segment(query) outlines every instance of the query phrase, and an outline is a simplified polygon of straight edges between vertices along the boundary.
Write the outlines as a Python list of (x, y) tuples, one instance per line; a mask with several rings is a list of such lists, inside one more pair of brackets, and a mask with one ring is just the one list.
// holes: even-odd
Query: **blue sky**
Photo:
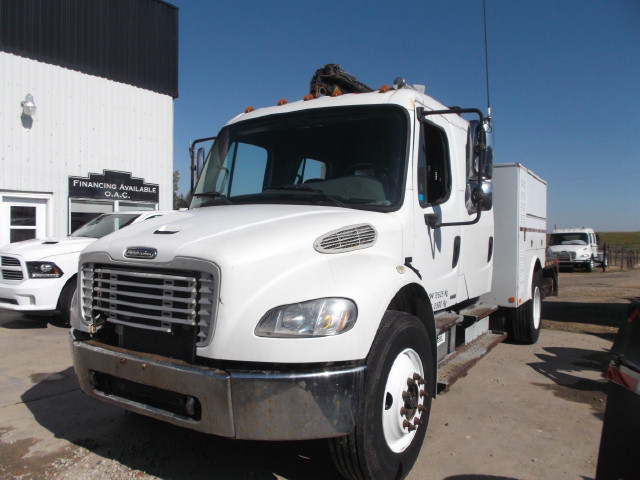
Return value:
[[(309, 80), (316, 69), (327, 63), (337, 63), (371, 87), (392, 83), (400, 75), (410, 83), (425, 84), (427, 93), (446, 104), (486, 109), (482, 0), (365, 1), (249, 0), (221, 1), (169, 0), (179, 8), (179, 98), (175, 100), (174, 141), (174, 167), (181, 173), (180, 190), (185, 194), (189, 188), (187, 143), (192, 139), (215, 135), (225, 122), (248, 107), (272, 106), (282, 97), (294, 102), (308, 93)], [(490, 93), (495, 135), (496, 163), (521, 162), (548, 181), (548, 227), (592, 226), (599, 231), (640, 231), (640, 166), (640, 0), (487, 0)]]

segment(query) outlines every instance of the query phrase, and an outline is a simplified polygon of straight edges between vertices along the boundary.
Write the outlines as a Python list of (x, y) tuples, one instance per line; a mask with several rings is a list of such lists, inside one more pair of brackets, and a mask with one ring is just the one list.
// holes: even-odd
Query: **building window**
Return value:
[(110, 213), (114, 211), (114, 202), (98, 202), (94, 200), (76, 200), (72, 199), (70, 202), (70, 224), (69, 233), (73, 232), (83, 225), (99, 215), (105, 213)]
[(36, 238), (36, 206), (10, 206), (10, 242), (12, 243)]
[(124, 212), (122, 211), (145, 210), (156, 210), (158, 204), (154, 203), (134, 202), (126, 202), (120, 201), (118, 207), (118, 211)]
[(51, 194), (34, 192), (24, 194), (20, 192), (0, 192), (0, 246), (26, 240), (44, 238), (51, 234), (50, 225)]

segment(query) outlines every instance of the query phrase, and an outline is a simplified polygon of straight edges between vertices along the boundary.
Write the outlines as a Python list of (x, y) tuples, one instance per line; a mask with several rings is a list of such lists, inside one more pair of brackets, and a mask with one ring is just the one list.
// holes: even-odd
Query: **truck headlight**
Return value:
[(28, 274), (30, 278), (57, 278), (61, 277), (64, 273), (55, 263), (51, 262), (26, 262)]
[(357, 307), (353, 301), (341, 298), (326, 298), (276, 307), (265, 314), (258, 324), (254, 332), (257, 336), (266, 337), (308, 337), (329, 336), (344, 333), (354, 326), (357, 316)]

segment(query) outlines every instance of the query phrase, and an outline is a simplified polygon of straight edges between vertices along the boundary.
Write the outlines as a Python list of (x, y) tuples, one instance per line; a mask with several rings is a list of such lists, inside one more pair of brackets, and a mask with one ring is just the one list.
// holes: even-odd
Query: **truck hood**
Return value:
[(6, 245), (0, 249), (1, 254), (21, 256), (26, 261), (36, 261), (55, 256), (73, 253), (79, 253), (88, 245), (96, 241), (96, 238), (84, 237), (66, 237), (62, 239), (57, 239), (53, 238), (28, 240)]
[[(113, 233), (89, 246), (84, 253), (105, 252), (115, 261), (132, 261), (146, 264), (171, 262), (177, 256), (209, 259), (223, 266), (232, 266), (259, 261), (269, 257), (281, 256), (286, 259), (287, 254), (307, 250), (315, 255), (313, 243), (319, 237), (338, 229), (363, 224), (372, 225), (380, 236), (383, 232), (394, 231), (401, 236), (400, 221), (390, 214), (342, 208), (301, 205), (255, 205), (223, 205), (194, 209), (139, 223)], [(157, 249), (156, 258), (133, 260), (125, 257), (125, 252), (133, 247)]]

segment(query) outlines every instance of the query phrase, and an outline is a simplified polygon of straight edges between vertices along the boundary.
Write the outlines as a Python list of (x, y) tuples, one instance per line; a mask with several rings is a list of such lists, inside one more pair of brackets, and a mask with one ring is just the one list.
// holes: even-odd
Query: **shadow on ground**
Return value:
[(556, 396), (572, 402), (588, 404), (592, 409), (597, 418), (603, 419), (608, 384), (605, 375), (611, 357), (608, 350), (598, 351), (567, 347), (549, 347), (544, 349), (545, 353), (536, 354), (540, 361), (528, 364), (532, 368), (554, 382), (554, 385), (544, 384), (534, 384), (544, 389), (552, 391)]
[(69, 323), (65, 322), (59, 315), (27, 315), (13, 314), (13, 311), (11, 317), (5, 314), (0, 317), (0, 328), (5, 328), (11, 330), (45, 329), (49, 325), (59, 328), (69, 328)]
[[(279, 477), (291, 479), (327, 479), (340, 478), (331, 461), (327, 441), (281, 442), (258, 442), (231, 440), (203, 434), (128, 412), (116, 407), (89, 398), (80, 391), (72, 367), (41, 379), (21, 397), (38, 423), (55, 435), (102, 457), (114, 460), (132, 469), (162, 478), (180, 479), (232, 479), (273, 480)], [(12, 454), (17, 452), (2, 452), (3, 456)], [(30, 462), (31, 458), (22, 458), (22, 462)]]
[(621, 303), (591, 303), (569, 302), (554, 302), (544, 302), (543, 318), (555, 322), (568, 323), (572, 322), (577, 323), (613, 327), (617, 328), (623, 320), (628, 305)]

